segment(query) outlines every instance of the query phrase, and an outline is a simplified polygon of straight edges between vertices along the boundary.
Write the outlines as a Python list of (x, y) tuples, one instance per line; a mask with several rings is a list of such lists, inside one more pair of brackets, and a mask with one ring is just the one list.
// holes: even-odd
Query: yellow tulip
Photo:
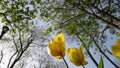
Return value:
[(74, 48), (68, 48), (68, 56), (71, 62), (75, 64), (77, 66), (83, 65), (82, 66), (87, 64), (89, 63), (85, 60), (83, 52), (82, 46), (80, 46), (80, 49)]
[(114, 44), (116, 45), (111, 46), (112, 52), (113, 55), (120, 59), (120, 39), (117, 39), (116, 43)]
[(117, 39), (116, 43), (115, 44), (116, 46), (120, 46), (120, 39)]
[(52, 56), (57, 57), (55, 58), (60, 59), (64, 57), (65, 55), (66, 50), (65, 47), (65, 43), (64, 36), (61, 32), (60, 34), (58, 34), (55, 38), (50, 41), (52, 42), (49, 42), (48, 47), (48, 53)]

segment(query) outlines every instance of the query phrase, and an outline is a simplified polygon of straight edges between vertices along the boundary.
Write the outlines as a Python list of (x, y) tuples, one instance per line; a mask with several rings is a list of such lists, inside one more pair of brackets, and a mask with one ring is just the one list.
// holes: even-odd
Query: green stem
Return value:
[(86, 66), (82, 65), (83, 68), (86, 68), (84, 67)]
[(66, 61), (62, 55), (63, 59), (63, 60), (67, 68), (69, 68), (69, 67)]

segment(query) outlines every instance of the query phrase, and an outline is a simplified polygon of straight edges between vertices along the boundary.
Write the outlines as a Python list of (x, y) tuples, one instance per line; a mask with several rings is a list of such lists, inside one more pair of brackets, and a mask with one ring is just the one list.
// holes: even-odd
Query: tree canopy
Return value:
[[(109, 55), (113, 57), (115, 56), (110, 48), (107, 48), (108, 46), (106, 43), (107, 41), (118, 38), (120, 27), (120, 4), (119, 0), (90, 0), (92, 1), (86, 0), (1, 0), (0, 5), (0, 16), (1, 22), (0, 24), (2, 24), (9, 27), (10, 30), (8, 32), (1, 40), (1, 47), (5, 47), (7, 48), (12, 51), (7, 62), (4, 62), (4, 52), (7, 52), (7, 49), (3, 48), (6, 50), (1, 49), (1, 55), (0, 64), (5, 63), (5, 65), (0, 67), (15, 68), (13, 67), (23, 68), (21, 67), (26, 68), (27, 65), (24, 64), (30, 64), (30, 62), (24, 61), (28, 56), (28, 58), (32, 57), (31, 59), (37, 61), (39, 64), (37, 66), (33, 64), (32, 68), (43, 68), (41, 67), (50, 68), (57, 68), (62, 66), (65, 67), (65, 66), (64, 62), (66, 63), (65, 59), (62, 59), (65, 61), (56, 62), (58, 60), (56, 60), (52, 58), (47, 54), (47, 50), (46, 48), (52, 36), (56, 34), (63, 33), (66, 35), (64, 36), (69, 38), (67, 39), (77, 40), (78, 43), (82, 45), (84, 49), (83, 49), (86, 55), (84, 56), (89, 56), (89, 57), (93, 62), (96, 67), (103, 68), (105, 65), (103, 59), (106, 58), (110, 63), (112, 65), (117, 68), (120, 68), (119, 64), (115, 62), (112, 58), (107, 55)], [(95, 53), (99, 53), (100, 59), (99, 64), (98, 62), (93, 55), (93, 52), (91, 52), (91, 48)], [(9, 38), (7, 42), (3, 41), (7, 35), (8, 37), (6, 38)], [(3, 43), (5, 43), (9, 45), (7, 46), (3, 45)], [(114, 43), (110, 45), (109, 45), (109, 47), (114, 44)], [(40, 50), (44, 50), (40, 52), (39, 53)], [(68, 45), (72, 43), (67, 44)], [(120, 52), (119, 49), (118, 52)], [(40, 53), (44, 52), (43, 53), (43, 54)], [(39, 57), (34, 57), (37, 56)], [(89, 65), (89, 60), (88, 63)], [(58, 64), (60, 63), (61, 65)]]

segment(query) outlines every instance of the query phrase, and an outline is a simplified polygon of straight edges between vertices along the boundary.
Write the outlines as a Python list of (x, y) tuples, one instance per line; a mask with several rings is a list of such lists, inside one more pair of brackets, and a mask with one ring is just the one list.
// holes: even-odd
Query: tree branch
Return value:
[(22, 50), (20, 50), (20, 54), (16, 57), (18, 58), (15, 58), (15, 59), (11, 65), (10, 68), (13, 68), (15, 64), (19, 61), (21, 57), (28, 48), (33, 41), (33, 39), (31, 39), (31, 35), (28, 39), (28, 41), (26, 47)]
[(18, 51), (18, 47), (16, 42), (15, 41), (14, 36), (12, 36), (13, 38), (13, 42), (15, 46), (16, 50), (17, 51)]
[(7, 66), (7, 68), (9, 68), (12, 58), (16, 55), (18, 51), (16, 51), (11, 57)]
[(98, 66), (98, 64), (96, 60), (95, 60), (90, 52), (87, 48), (85, 43), (84, 42), (81, 37), (76, 34), (76, 37), (82, 42), (84, 47), (91, 59), (94, 63), (96, 66), (97, 68)]
[[(71, 4), (81, 10), (85, 12), (89, 15), (97, 18), (97, 19), (101, 21), (101, 23), (107, 24), (107, 25), (115, 28), (120, 30), (120, 29), (119, 25), (114, 24), (111, 19), (110, 23), (108, 20), (106, 20), (94, 13), (92, 9), (90, 8), (92, 12), (93, 13), (90, 12), (86, 9), (85, 8), (83, 5), (75, 3), (69, 3)], [(113, 16), (102, 10), (101, 10), (95, 6), (95, 5), (91, 3), (92, 6), (100, 12), (101, 12), (106, 15), (109, 16), (110, 20), (111, 18), (118, 21), (119, 23), (120, 21), (120, 19), (117, 18)], [(83, 2), (86, 6), (86, 3), (84, 1)], [(75, 4), (76, 5), (74, 5), (74, 4)], [(89, 7), (89, 6), (88, 5), (88, 7)], [(71, 19), (72, 19), (72, 18), (71, 17)], [(69, 19), (68, 18), (68, 20), (69, 20)]]
[(93, 41), (96, 47), (99, 49), (100, 53), (104, 55), (108, 61), (112, 64), (117, 68), (119, 68), (119, 66), (112, 61), (101, 49), (95, 40), (94, 37), (93, 38), (91, 34), (89, 34), (83, 27), (83, 31), (84, 30), (86, 34), (88, 34)]
[(19, 34), (19, 40), (21, 49), (23, 52), (23, 44), (21, 38), (20, 31)]
[(72, 17), (63, 22), (61, 23), (65, 25), (69, 22), (69, 21), (76, 18), (80, 16), (80, 13), (79, 15)]
[(96, 46), (99, 50), (106, 58), (106, 59), (112, 63), (116, 68), (119, 68), (119, 66), (112, 61), (101, 49), (93, 37), (90, 35), (91, 39), (92, 39)]
[(1, 55), (0, 62), (1, 64), (3, 57), (3, 51), (1, 51)]
[(110, 18), (112, 18), (112, 19), (117, 21), (120, 22), (120, 19), (119, 19), (112, 15), (107, 12), (105, 12), (105, 11), (98, 8), (98, 7), (91, 3), (91, 6), (97, 10), (105, 15), (106, 15)]
[(90, 15), (91, 15), (97, 18), (97, 19), (103, 21), (101, 23), (107, 24), (109, 26), (113, 27), (117, 29), (120, 29), (118, 25), (114, 24), (111, 22), (109, 22), (105, 20), (99, 16), (94, 13), (91, 13), (85, 9), (85, 8), (81, 6), (81, 8), (78, 8), (84, 11)]

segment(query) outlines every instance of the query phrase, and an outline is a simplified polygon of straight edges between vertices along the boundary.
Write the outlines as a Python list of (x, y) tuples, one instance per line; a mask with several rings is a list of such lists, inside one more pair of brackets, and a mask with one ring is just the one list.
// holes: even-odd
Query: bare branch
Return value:
[(16, 50), (17, 51), (18, 51), (18, 47), (16, 42), (15, 41), (14, 36), (12, 36), (13, 38), (13, 42), (15, 46)]
[(7, 66), (7, 68), (9, 68), (12, 58), (16, 55), (18, 51), (16, 51), (11, 57)]
[[(35, 39), (31, 39), (32, 35), (27, 39), (27, 45), (22, 49), (24, 50), (18, 50), (20, 51), (18, 56), (17, 54), (17, 56), (11, 65), (10, 68), (13, 68), (15, 64), (19, 61), (21, 57), (28, 48), (33, 41)], [(22, 42), (21, 41), (21, 43), (22, 43)]]
[(3, 58), (3, 51), (1, 51), (1, 55), (0, 62), (0, 64)]
[(19, 40), (21, 49), (23, 52), (23, 44), (21, 38), (20, 31), (19, 34)]

